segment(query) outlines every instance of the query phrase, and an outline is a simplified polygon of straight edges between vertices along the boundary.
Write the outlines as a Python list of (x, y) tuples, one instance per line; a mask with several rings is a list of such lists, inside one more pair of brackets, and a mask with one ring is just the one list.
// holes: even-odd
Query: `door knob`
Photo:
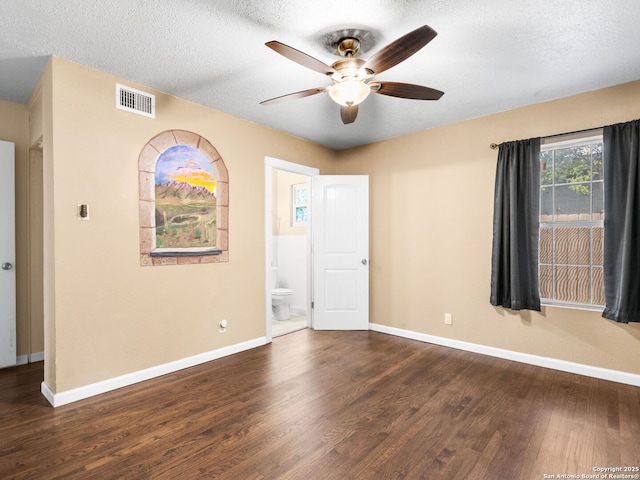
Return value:
[(361, 261), (362, 264), (366, 266), (368, 262), (366, 258), (363, 258)]
[(13, 267), (12, 263), (6, 262), (2, 264), (1, 268), (4, 270), (11, 270)]

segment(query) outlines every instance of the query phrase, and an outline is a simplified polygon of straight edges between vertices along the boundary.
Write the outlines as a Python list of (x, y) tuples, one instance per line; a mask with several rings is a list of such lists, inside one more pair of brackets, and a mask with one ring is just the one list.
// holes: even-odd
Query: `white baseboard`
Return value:
[(43, 395), (47, 400), (53, 407), (59, 406), (61, 405), (56, 405), (56, 396), (51, 390), (45, 382), (43, 381), (41, 384), (41, 392)]
[(293, 307), (292, 305), (290, 308), (291, 313), (297, 314), (299, 315), (306, 316), (307, 314), (307, 312), (305, 308)]
[(16, 358), (16, 365), (23, 365), (28, 363), (32, 363), (45, 360), (44, 359), (44, 352), (38, 352), (34, 353), (25, 355), (21, 355)]
[(37, 352), (29, 355), (29, 362), (32, 363), (42, 361), (44, 361), (45, 355), (44, 357), (44, 352)]
[(218, 349), (142, 370), (62, 392), (54, 393), (44, 381), (41, 385), (41, 392), (53, 407), (57, 407), (140, 382), (178, 371), (187, 368), (257, 347), (266, 345), (266, 336), (256, 339)]
[(370, 330), (424, 342), (505, 359), (552, 369), (616, 382), (640, 387), (640, 375), (561, 360), (492, 347), (415, 332), (377, 324), (370, 323)]
[[(561, 360), (460, 341), (382, 325), (369, 323), (370, 330), (424, 342), (533, 365), (640, 387), (640, 375)], [(53, 407), (64, 405), (177, 371), (230, 355), (261, 346), (266, 345), (266, 336), (256, 339), (142, 370), (81, 387), (58, 393), (54, 393), (44, 381), (41, 385), (41, 392)], [(31, 361), (39, 361), (44, 359), (44, 354), (40, 352), (31, 355)], [(29, 362), (29, 355), (18, 356), (18, 365)]]

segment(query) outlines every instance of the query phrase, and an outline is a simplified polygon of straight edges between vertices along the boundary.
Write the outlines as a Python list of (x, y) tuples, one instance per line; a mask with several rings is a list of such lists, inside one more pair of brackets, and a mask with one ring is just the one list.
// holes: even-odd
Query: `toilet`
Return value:
[[(272, 318), (281, 321), (290, 319), (290, 304), (291, 298), (294, 293), (293, 289), (283, 288), (272, 288)], [(272, 286), (278, 287), (278, 271), (277, 267), (271, 267), (272, 273)]]

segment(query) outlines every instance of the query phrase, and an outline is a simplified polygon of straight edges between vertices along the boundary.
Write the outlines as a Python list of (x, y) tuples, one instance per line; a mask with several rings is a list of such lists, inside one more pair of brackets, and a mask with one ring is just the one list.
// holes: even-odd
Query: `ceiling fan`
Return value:
[(303, 66), (329, 76), (334, 82), (332, 86), (314, 88), (277, 97), (261, 102), (262, 105), (269, 105), (292, 99), (302, 98), (320, 93), (327, 92), (334, 101), (340, 105), (341, 118), (344, 124), (354, 123), (358, 113), (358, 105), (364, 101), (371, 92), (401, 98), (423, 100), (438, 100), (445, 92), (419, 85), (395, 82), (385, 82), (368, 81), (374, 76), (398, 64), (417, 52), (433, 39), (438, 33), (430, 27), (425, 25), (410, 32), (383, 48), (366, 61), (356, 57), (360, 49), (360, 40), (353, 35), (340, 39), (336, 48), (343, 58), (335, 62), (330, 66), (296, 49), (277, 41), (266, 42), (266, 46), (289, 59)]

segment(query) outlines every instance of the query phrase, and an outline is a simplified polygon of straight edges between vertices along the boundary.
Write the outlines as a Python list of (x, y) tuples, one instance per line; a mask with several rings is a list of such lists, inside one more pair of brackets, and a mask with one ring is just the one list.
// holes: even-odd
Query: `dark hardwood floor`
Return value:
[(319, 332), (304, 330), (277, 338), (272, 344), (55, 409), (41, 395), (42, 363), (0, 370), (0, 479), (209, 479), (323, 479), (541, 479), (561, 475), (594, 475), (594, 467), (637, 467), (640, 463), (640, 388), (545, 369), (371, 332)]

